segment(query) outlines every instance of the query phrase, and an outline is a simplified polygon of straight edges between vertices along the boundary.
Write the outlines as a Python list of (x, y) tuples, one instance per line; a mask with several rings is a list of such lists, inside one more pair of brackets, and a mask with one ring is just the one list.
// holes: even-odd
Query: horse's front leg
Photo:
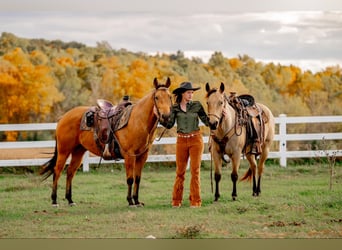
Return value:
[(127, 184), (128, 188), (127, 197), (128, 204), (131, 208), (132, 205), (133, 207), (134, 205), (132, 197), (132, 188), (134, 180), (134, 178), (132, 177), (128, 177), (127, 180)]
[(222, 158), (220, 153), (219, 152), (220, 149), (219, 148), (216, 144), (213, 144), (211, 150), (213, 150), (212, 153), (212, 161), (214, 162), (215, 170), (214, 179), (215, 177), (215, 203), (220, 197), (219, 184), (221, 179), (222, 173)]
[(127, 199), (129, 207), (134, 206), (132, 195), (132, 189), (134, 181), (134, 177), (133, 175), (135, 162), (135, 158), (133, 157), (126, 157), (125, 160), (126, 175), (127, 189), (128, 187), (127, 194)]
[(139, 201), (139, 192), (142, 170), (147, 159), (148, 155), (148, 150), (147, 152), (137, 158), (135, 162), (134, 177), (134, 186), (133, 199), (136, 206), (140, 206), (140, 207), (144, 206), (144, 203)]
[(134, 189), (133, 196), (134, 204), (139, 207), (143, 207), (144, 205), (144, 203), (139, 201), (139, 191), (141, 176), (136, 176), (135, 178)]
[(233, 184), (232, 195), (232, 199), (235, 201), (237, 197), (237, 185), (238, 175), (238, 171), (240, 164), (240, 154), (236, 154), (232, 156), (232, 166), (231, 179)]
[(220, 196), (219, 187), (219, 183), (221, 179), (221, 173), (215, 173), (215, 200), (214, 200), (215, 202), (218, 201), (218, 200)]

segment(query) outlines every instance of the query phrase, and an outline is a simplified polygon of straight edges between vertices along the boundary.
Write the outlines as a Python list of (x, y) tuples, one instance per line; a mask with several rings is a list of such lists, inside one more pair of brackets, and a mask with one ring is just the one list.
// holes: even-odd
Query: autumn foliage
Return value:
[(224, 81), (227, 91), (236, 91), (241, 94), (251, 93), (258, 101), (270, 107), (275, 116), (285, 112), (288, 116), (302, 115), (341, 115), (342, 89), (342, 71), (340, 66), (331, 66), (319, 72), (304, 71), (294, 65), (284, 66), (279, 64), (258, 62), (246, 55), (229, 58), (224, 57), (221, 52), (215, 52), (206, 64), (199, 58), (186, 59), (180, 50), (174, 54), (159, 54), (152, 56), (141, 52), (137, 53), (130, 52), (123, 49), (117, 50), (112, 49), (106, 42), (99, 42), (96, 47), (88, 47), (77, 42), (65, 43), (61, 41), (51, 41), (40, 39), (23, 39), (9, 33), (2, 33), (0, 40), (0, 123), (14, 123), (55, 122), (61, 114), (78, 105), (94, 105), (97, 99), (101, 98), (116, 103), (125, 95), (130, 95), (133, 103), (152, 90), (152, 82), (154, 77), (161, 79), (171, 78), (172, 83), (171, 90), (177, 87), (181, 81), (188, 80), (202, 87), (196, 97), (202, 101), (204, 97), (204, 85), (207, 81), (214, 86)]

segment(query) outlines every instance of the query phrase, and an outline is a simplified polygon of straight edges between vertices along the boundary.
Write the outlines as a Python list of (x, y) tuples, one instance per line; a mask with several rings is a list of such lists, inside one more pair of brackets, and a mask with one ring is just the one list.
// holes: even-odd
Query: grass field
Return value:
[[(78, 206), (69, 207), (64, 199), (65, 185), (65, 174), (61, 178), (58, 192), (59, 208), (52, 208), (50, 198), (52, 177), (43, 183), (35, 173), (11, 173), (4, 171), (0, 174), (0, 238), (144, 238), (151, 236), (158, 238), (212, 238), (216, 239), (227, 238), (342, 238), (342, 165), (335, 166), (335, 173), (333, 189), (329, 191), (329, 169), (322, 165), (305, 165), (282, 168), (278, 166), (267, 166), (263, 177), (262, 194), (259, 198), (252, 197), (251, 183), (242, 182), (238, 183), (238, 201), (231, 201), (231, 190), (230, 169), (225, 168), (221, 182), (221, 200), (214, 204), (210, 183), (210, 171), (204, 167), (201, 173), (203, 206), (198, 209), (189, 208), (188, 198), (190, 173), (187, 171), (183, 206), (178, 209), (171, 208), (170, 204), (175, 168), (166, 167), (146, 166), (143, 173), (139, 199), (145, 203), (145, 208), (128, 208), (126, 200), (126, 183), (124, 170), (110, 166), (104, 166), (88, 173), (78, 172), (73, 181), (73, 197)], [(239, 173), (241, 177), (247, 166), (241, 166)]]

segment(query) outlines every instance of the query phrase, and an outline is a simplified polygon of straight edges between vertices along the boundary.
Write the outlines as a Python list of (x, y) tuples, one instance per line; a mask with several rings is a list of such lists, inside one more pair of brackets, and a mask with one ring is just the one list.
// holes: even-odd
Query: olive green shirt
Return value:
[(206, 126), (210, 125), (208, 123), (208, 117), (202, 105), (199, 101), (189, 101), (191, 102), (187, 103), (187, 109), (185, 113), (180, 107), (180, 104), (174, 104), (172, 108), (172, 112), (169, 120), (165, 127), (169, 129), (173, 127), (177, 119), (177, 132), (180, 133), (189, 133), (200, 130), (199, 129), (199, 118)]

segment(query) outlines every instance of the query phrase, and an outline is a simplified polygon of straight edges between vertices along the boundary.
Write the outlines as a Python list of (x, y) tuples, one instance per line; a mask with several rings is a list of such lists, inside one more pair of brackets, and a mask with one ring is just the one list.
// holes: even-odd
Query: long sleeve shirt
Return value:
[(166, 125), (165, 127), (169, 129), (173, 127), (176, 121), (177, 121), (177, 132), (180, 133), (189, 133), (200, 130), (199, 129), (199, 119), (207, 126), (209, 125), (208, 121), (208, 117), (202, 105), (199, 101), (189, 101), (191, 102), (187, 103), (186, 112), (184, 111), (180, 108), (180, 104), (174, 104), (172, 108), (172, 112), (169, 121)]

